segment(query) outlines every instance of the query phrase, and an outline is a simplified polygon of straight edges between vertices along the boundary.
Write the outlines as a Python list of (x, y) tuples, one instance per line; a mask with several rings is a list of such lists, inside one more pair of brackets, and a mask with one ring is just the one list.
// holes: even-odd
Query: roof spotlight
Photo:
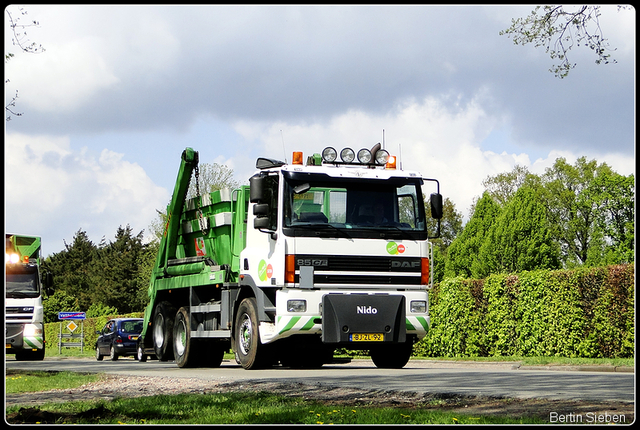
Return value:
[(362, 148), (364, 149), (359, 150), (357, 156), (359, 162), (363, 164), (368, 164), (371, 160), (371, 153), (368, 149)]
[(387, 162), (389, 158), (389, 154), (386, 150), (382, 149), (380, 149), (376, 152), (375, 156), (375, 160), (376, 164), (381, 165), (385, 165)]
[(355, 153), (352, 149), (347, 147), (347, 148), (342, 149), (340, 156), (341, 160), (346, 163), (351, 163), (355, 158)]
[(337, 153), (335, 149), (332, 147), (326, 147), (322, 152), (322, 158), (324, 162), (331, 163), (335, 161), (337, 157)]

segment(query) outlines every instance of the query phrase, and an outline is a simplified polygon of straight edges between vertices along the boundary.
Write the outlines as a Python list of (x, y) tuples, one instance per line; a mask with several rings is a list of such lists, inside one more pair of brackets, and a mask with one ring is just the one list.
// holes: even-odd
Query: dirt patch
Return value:
[(329, 405), (371, 406), (413, 409), (429, 409), (446, 410), (463, 414), (490, 416), (535, 417), (545, 421), (566, 422), (582, 418), (582, 424), (597, 421), (610, 423), (614, 418), (631, 424), (634, 420), (635, 403), (557, 400), (543, 399), (523, 399), (481, 396), (470, 396), (443, 393), (429, 394), (396, 391), (366, 390), (318, 385), (288, 384), (258, 381), (259, 382), (222, 384), (219, 388), (223, 391), (266, 391), (287, 396), (295, 396)]
[[(11, 394), (6, 396), (6, 406), (21, 405), (20, 409), (6, 416), (7, 422), (12, 424), (25, 423), (40, 423), (73, 422), (73, 414), (54, 413), (41, 410), (39, 406), (46, 403), (79, 400), (101, 399), (110, 400), (119, 397), (136, 397), (163, 394), (194, 393), (255, 392), (263, 391), (320, 402), (327, 405), (364, 407), (369, 406), (416, 409), (447, 410), (462, 414), (491, 416), (534, 417), (550, 422), (592, 423), (621, 422), (629, 424), (634, 421), (634, 403), (501, 398), (481, 396), (466, 396), (455, 394), (430, 394), (396, 391), (368, 390), (320, 385), (310, 385), (299, 383), (282, 383), (267, 381), (247, 381), (224, 383), (193, 378), (173, 378), (106, 376), (103, 380), (72, 389), (32, 393)], [(99, 406), (82, 413), (82, 417), (96, 423), (109, 416), (110, 411)]]

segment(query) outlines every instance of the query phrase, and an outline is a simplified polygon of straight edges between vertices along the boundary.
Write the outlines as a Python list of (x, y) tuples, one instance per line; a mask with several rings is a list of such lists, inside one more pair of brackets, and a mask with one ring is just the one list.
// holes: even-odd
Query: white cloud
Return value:
[[(234, 129), (249, 142), (263, 142), (264, 146), (261, 156), (280, 159), (283, 151), (282, 135), (285, 141), (286, 155), (290, 161), (292, 151), (302, 150), (306, 156), (320, 151), (327, 146), (332, 146), (339, 150), (347, 145), (355, 150), (365, 147), (369, 148), (381, 141), (384, 128), (387, 149), (394, 154), (400, 154), (404, 170), (417, 170), (425, 177), (439, 179), (443, 196), (450, 198), (464, 217), (468, 220), (469, 210), (475, 198), (480, 196), (483, 191), (482, 181), (488, 177), (512, 170), (515, 165), (523, 165), (538, 175), (562, 156), (572, 163), (580, 156), (568, 151), (551, 150), (546, 158), (539, 158), (532, 162), (528, 154), (485, 151), (481, 150), (481, 144), (494, 129), (502, 126), (502, 120), (485, 111), (477, 98), (465, 105), (446, 103), (436, 98), (426, 98), (421, 101), (407, 100), (399, 104), (389, 113), (378, 115), (352, 110), (337, 116), (325, 123), (313, 122), (289, 124), (285, 122), (273, 123), (244, 121), (235, 123)], [(633, 159), (607, 154), (594, 154), (590, 158), (595, 158), (599, 163), (606, 162), (621, 174), (633, 173)], [(237, 166), (244, 165), (236, 161)]]
[(56, 138), (27, 136), (18, 134), (7, 134), (5, 146), (5, 194), (6, 228), (14, 232), (43, 235), (43, 243), (57, 251), (61, 248), (62, 240), (69, 242), (78, 230), (83, 229), (95, 243), (103, 237), (111, 240), (119, 226), (130, 225), (135, 233), (147, 228), (156, 215), (155, 209), (165, 207), (170, 195), (166, 189), (156, 186), (138, 164), (125, 161), (123, 155), (104, 149), (97, 159), (84, 149), (80, 151), (70, 149), (69, 138)]
[(7, 67), (7, 73), (14, 87), (20, 89), (20, 103), (26, 110), (35, 109), (45, 112), (56, 113), (77, 109), (92, 101), (98, 91), (111, 87), (120, 81), (113, 73), (105, 60), (95, 48), (95, 38), (88, 37), (71, 41), (59, 46), (48, 46), (45, 54), (39, 55), (21, 55), (11, 60)]

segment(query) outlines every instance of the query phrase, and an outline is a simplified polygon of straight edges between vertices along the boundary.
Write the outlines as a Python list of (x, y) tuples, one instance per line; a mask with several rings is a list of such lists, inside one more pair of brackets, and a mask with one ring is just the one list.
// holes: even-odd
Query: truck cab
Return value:
[[(237, 338), (246, 339), (235, 346), (240, 361), (253, 362), (252, 352), (272, 343), (282, 350), (281, 361), (289, 364), (327, 361), (336, 348), (367, 349), (379, 367), (402, 367), (408, 361), (414, 342), (425, 336), (429, 326), (427, 289), (432, 285), (431, 261), (432, 253), (424, 206), (422, 189), (425, 179), (417, 172), (402, 171), (388, 165), (388, 155), (380, 162), (336, 161), (334, 148), (324, 149), (322, 158), (311, 156), (305, 166), (296, 155), (291, 165), (265, 159), (257, 161), (259, 171), (250, 180), (250, 212), (253, 216), (253, 226), (247, 230), (246, 246), (240, 255), (240, 278), (255, 291), (255, 311), (258, 320), (252, 323), (239, 321), (235, 328)], [(435, 192), (431, 199), (434, 206), (432, 213), (441, 213), (441, 196)], [(253, 326), (258, 326), (259, 342), (246, 333)]]
[(45, 352), (44, 319), (42, 299), (44, 291), (52, 285), (52, 277), (50, 273), (45, 273), (41, 283), (40, 262), (40, 238), (35, 236), (7, 234), (5, 252), (6, 257), (5, 268), (6, 279), (5, 294), (6, 354), (15, 354), (16, 360), (44, 360)]

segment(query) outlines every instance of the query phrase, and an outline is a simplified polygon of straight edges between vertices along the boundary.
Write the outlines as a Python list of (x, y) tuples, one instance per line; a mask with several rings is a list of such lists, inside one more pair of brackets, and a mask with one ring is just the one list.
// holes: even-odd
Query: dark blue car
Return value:
[(137, 358), (137, 341), (143, 327), (143, 319), (139, 318), (117, 318), (108, 321), (102, 330), (97, 332), (99, 336), (96, 343), (96, 360), (101, 361), (104, 356), (109, 356), (111, 360), (115, 361), (121, 356), (132, 356)]

